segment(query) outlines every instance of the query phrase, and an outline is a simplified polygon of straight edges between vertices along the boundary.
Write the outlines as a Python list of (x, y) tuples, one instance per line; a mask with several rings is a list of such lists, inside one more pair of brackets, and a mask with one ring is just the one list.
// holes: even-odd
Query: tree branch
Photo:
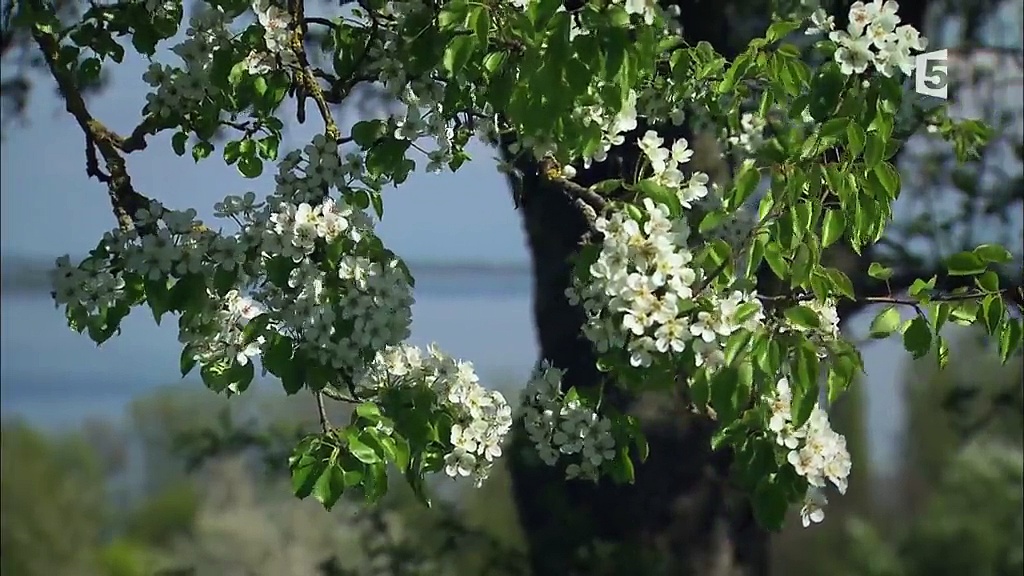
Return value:
[(318, 416), (322, 432), (325, 434), (329, 433), (332, 428), (327, 415), (324, 400), (324, 395), (320, 392), (314, 392), (318, 412)]
[[(307, 19), (304, 16), (304, 0), (289, 0), (289, 12), (294, 25), (291, 43), (291, 48), (297, 59), (299, 65), (294, 80), (301, 95), (308, 95), (314, 100), (325, 125), (325, 136), (333, 141), (337, 141), (340, 137), (340, 132), (329, 108), (323, 91), (317, 80), (309, 61), (304, 45), (304, 38)], [(304, 97), (299, 96), (298, 101), (300, 122), (304, 117)]]
[[(71, 72), (61, 60), (59, 42), (56, 35), (35, 26), (32, 31), (32, 36), (39, 47), (46, 63), (65, 101), (66, 109), (76, 120), (86, 137), (87, 170), (90, 176), (96, 178), (107, 185), (112, 208), (122, 230), (130, 230), (136, 226), (135, 215), (140, 209), (148, 207), (151, 201), (134, 189), (123, 158), (120, 151), (127, 148), (126, 141), (93, 117), (88, 110)], [(131, 138), (133, 149), (144, 147), (144, 132), (148, 130), (148, 125), (145, 121)], [(102, 173), (99, 168), (99, 161), (95, 154), (97, 150), (104, 161), (107, 173)]]

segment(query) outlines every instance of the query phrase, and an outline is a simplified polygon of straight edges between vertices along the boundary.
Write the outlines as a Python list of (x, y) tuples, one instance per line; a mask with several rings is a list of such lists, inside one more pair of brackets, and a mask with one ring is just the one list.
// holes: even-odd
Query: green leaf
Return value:
[(203, 274), (193, 273), (178, 279), (170, 290), (167, 304), (170, 310), (182, 312), (202, 307), (207, 299), (207, 289), (206, 278)]
[(634, 445), (637, 451), (638, 458), (641, 463), (645, 463), (650, 453), (650, 447), (647, 439), (642, 430), (638, 428), (633, 431), (632, 437)]
[(828, 268), (824, 271), (830, 281), (831, 281), (837, 292), (851, 300), (856, 300), (856, 296), (852, 282), (848, 276), (840, 270), (832, 268)]
[(388, 491), (388, 486), (386, 472), (386, 463), (381, 461), (376, 464), (366, 465), (363, 477), (363, 489), (365, 496), (365, 500), (369, 503), (374, 503), (380, 500)]
[(944, 369), (948, 365), (949, 359), (949, 350), (947, 341), (943, 337), (939, 336), (938, 338), (939, 342), (937, 354), (936, 356), (938, 365), (940, 369)]
[(328, 460), (323, 452), (325, 447), (320, 440), (314, 438), (300, 443), (296, 450), (303, 450), (292, 456), (290, 463), (291, 479), (293, 492), (298, 498), (303, 499), (310, 495), (320, 478), (328, 468)]
[(332, 384), (336, 375), (335, 371), (324, 366), (319, 363), (308, 363), (304, 368), (305, 384), (312, 390), (319, 391)]
[(819, 374), (819, 361), (813, 345), (806, 342), (795, 350), (795, 356), (792, 368), (791, 388), (792, 396), (791, 410), (793, 427), (801, 427), (810, 416), (818, 400), (819, 388), (818, 380)]
[(365, 150), (368, 149), (384, 134), (385, 126), (381, 120), (358, 121), (352, 128), (351, 135), (355, 143)]
[(230, 393), (240, 393), (245, 391), (250, 385), (254, 377), (255, 370), (252, 361), (243, 364), (239, 364), (233, 360), (227, 363), (221, 362), (203, 365), (200, 371), (204, 384), (213, 391), (219, 393), (226, 390)]
[(801, 242), (798, 246), (792, 265), (791, 287), (795, 288), (799, 286), (804, 286), (810, 279), (810, 274), (812, 267), (811, 254), (807, 244)]
[(796, 305), (785, 310), (784, 315), (794, 325), (804, 329), (811, 330), (820, 328), (820, 319), (817, 313), (809, 307), (801, 305)]
[(237, 167), (240, 174), (247, 178), (252, 179), (259, 177), (263, 171), (263, 162), (254, 153), (246, 156), (241, 156), (238, 161)]
[(1020, 348), (1024, 337), (1024, 328), (1020, 319), (1008, 318), (1003, 324), (999, 339), (999, 350), (1001, 362), (1005, 364), (1010, 358), (1012, 354)]
[(872, 169), (881, 162), (884, 156), (885, 148), (885, 141), (881, 135), (876, 132), (870, 132), (867, 134), (864, 155), (864, 162), (867, 169)]
[(350, 453), (357, 459), (365, 464), (375, 464), (381, 461), (380, 455), (372, 448), (363, 441), (362, 437), (358, 435), (351, 429), (346, 432), (347, 446)]
[(280, 138), (276, 135), (271, 134), (257, 141), (257, 152), (260, 158), (272, 161), (276, 160), (278, 156), (280, 142)]
[(856, 373), (856, 367), (853, 361), (849, 358), (845, 356), (840, 356), (829, 362), (829, 369), (827, 377), (827, 391), (829, 405), (838, 400), (842, 393), (846, 391), (851, 383)]
[(829, 209), (825, 213), (822, 232), (822, 247), (824, 248), (833, 244), (841, 238), (846, 226), (845, 217), (842, 211)]
[(784, 38), (792, 32), (802, 27), (803, 23), (798, 20), (777, 20), (770, 25), (766, 34), (765, 38), (769, 43), (773, 43)]
[(733, 210), (741, 205), (753, 194), (761, 180), (761, 176), (759, 170), (752, 159), (746, 159), (740, 168), (737, 176), (735, 185), (729, 199), (728, 207)]
[(305, 383), (305, 371), (303, 354), (294, 350), (292, 339), (283, 335), (277, 334), (271, 337), (268, 347), (263, 356), (263, 366), (271, 373), (280, 378), (284, 389), (288, 395), (292, 395), (300, 391)]
[(406, 158), (406, 151), (411, 145), (411, 141), (392, 138), (384, 138), (377, 141), (375, 145), (367, 152), (365, 164), (368, 172), (374, 175), (386, 175), (395, 172)]
[(753, 494), (752, 500), (755, 517), (760, 525), (768, 530), (778, 530), (782, 528), (789, 505), (786, 495), (782, 489), (773, 483), (771, 477), (763, 477), (758, 483)]
[(748, 70), (751, 68), (752, 60), (749, 53), (741, 53), (734, 61), (725, 74), (722, 81), (718, 85), (717, 90), (719, 94), (725, 94), (734, 90), (736, 83), (744, 78)]
[(979, 256), (971, 252), (960, 252), (949, 257), (945, 263), (950, 275), (957, 276), (963, 276), (981, 274), (986, 270), (986, 264)]
[(163, 278), (154, 280), (147, 278), (144, 282), (146, 300), (150, 307), (156, 322), (159, 325), (164, 314), (171, 310), (170, 299), (170, 293), (167, 280)]
[(77, 81), (79, 85), (84, 87), (98, 83), (102, 69), (102, 62), (97, 58), (91, 57), (82, 61), (77, 72)]
[(711, 440), (711, 446), (713, 451), (718, 451), (724, 447), (736, 444), (743, 440), (747, 432), (748, 427), (741, 419), (716, 430)]
[(878, 314), (872, 321), (869, 330), (870, 337), (878, 339), (885, 338), (889, 336), (898, 329), (901, 322), (900, 314), (895, 305), (889, 305)]
[(395, 464), (398, 469), (404, 472), (409, 468), (410, 462), (410, 444), (404, 437), (398, 436), (393, 436), (389, 437), (383, 437), (382, 440), (390, 440), (390, 442), (382, 442), (385, 448), (388, 458)]
[(1002, 296), (994, 294), (987, 296), (982, 302), (980, 319), (983, 323), (990, 335), (995, 335), (1006, 311)]
[(182, 351), (179, 361), (179, 365), (182, 379), (190, 373), (197, 363), (193, 350), (189, 346), (185, 346)]
[(229, 165), (234, 164), (238, 159), (241, 153), (241, 145), (242, 141), (230, 141), (225, 144), (223, 152), (223, 160)]
[(919, 278), (915, 279), (908, 290), (908, 294), (922, 301), (926, 301), (929, 300), (931, 291), (934, 290), (937, 277), (933, 276), (930, 280), (926, 281)]
[(736, 324), (742, 324), (754, 316), (756, 312), (762, 309), (761, 305), (756, 302), (746, 302), (738, 307), (734, 316), (734, 320)]
[(363, 402), (356, 406), (355, 412), (358, 417), (365, 419), (375, 424), (381, 421), (383, 417), (379, 406), (375, 402), (366, 401), (368, 402)]
[(701, 235), (707, 235), (712, 231), (718, 228), (721, 224), (728, 216), (724, 210), (717, 210), (707, 213), (698, 226), (698, 230)]
[(635, 468), (629, 454), (628, 446), (623, 446), (616, 451), (616, 458), (607, 464), (609, 467), (609, 473), (614, 482), (621, 484), (632, 484), (635, 480)]
[(291, 361), (293, 353), (293, 342), (291, 338), (287, 336), (279, 334), (275, 334), (270, 338), (270, 342), (263, 357), (263, 366), (271, 373), (278, 376), (286, 369), (285, 365)]
[(775, 242), (770, 242), (765, 245), (764, 258), (768, 263), (770, 268), (781, 281), (787, 279), (789, 271), (789, 266), (785, 260), (779, 245)]
[(470, 35), (460, 35), (453, 39), (444, 53), (442, 63), (449, 75), (454, 76), (458, 75), (470, 60), (478, 44), (477, 37)]
[(1000, 264), (1008, 262), (1012, 260), (1012, 254), (1006, 249), (1001, 246), (992, 244), (983, 244), (973, 250), (973, 254), (978, 257), (981, 261), (988, 263), (995, 263)]
[(195, 162), (198, 162), (211, 154), (214, 148), (210, 142), (203, 141), (199, 141), (192, 147), (192, 155)]
[(997, 273), (990, 270), (975, 278), (975, 283), (983, 290), (989, 292), (999, 292), (999, 277)]
[(336, 462), (331, 462), (321, 474), (314, 485), (312, 492), (313, 497), (323, 505), (326, 510), (330, 511), (342, 496), (346, 487), (345, 476), (344, 470)]
[(847, 128), (847, 140), (848, 144), (847, 148), (851, 155), (851, 158), (857, 158), (865, 148), (866, 140), (866, 135), (863, 129), (855, 122), (851, 122)]
[(171, 141), (173, 151), (179, 156), (183, 156), (185, 152), (185, 148), (189, 135), (183, 131), (179, 131), (174, 134)]
[(721, 425), (727, 425), (736, 419), (749, 395), (749, 386), (745, 386), (741, 381), (740, 368), (729, 365), (720, 369), (714, 376), (710, 384), (710, 396), (711, 404), (717, 415), (718, 420)]
[(900, 187), (900, 178), (897, 169), (891, 164), (887, 162), (883, 162), (876, 165), (874, 169), (874, 174), (892, 199), (897, 198)]
[(873, 278), (884, 281), (888, 280), (893, 276), (894, 272), (892, 269), (876, 262), (872, 262), (869, 266), (868, 275)]
[(848, 131), (848, 127), (852, 125), (850, 118), (840, 117), (827, 120), (821, 127), (818, 136), (829, 141), (836, 141), (840, 135), (846, 135)]
[(924, 357), (930, 351), (932, 340), (932, 333), (928, 321), (924, 316), (917, 315), (909, 324), (903, 334), (903, 340), (905, 349), (912, 354), (913, 358), (918, 359)]
[(508, 56), (506, 52), (492, 52), (485, 57), (483, 63), (484, 68), (489, 75), (494, 75), (497, 70), (503, 65)]

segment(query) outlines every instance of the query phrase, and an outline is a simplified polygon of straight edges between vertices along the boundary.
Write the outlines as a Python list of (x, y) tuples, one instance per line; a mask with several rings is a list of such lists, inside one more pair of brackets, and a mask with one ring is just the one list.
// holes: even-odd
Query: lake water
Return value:
[[(0, 412), (5, 416), (19, 415), (41, 425), (71, 426), (88, 416), (119, 416), (131, 398), (163, 385), (181, 381), (178, 364), (177, 322), (170, 318), (158, 327), (146, 309), (137, 309), (122, 322), (123, 331), (99, 348), (86, 336), (75, 333), (66, 326), (62, 311), (55, 308), (49, 296), (41, 293), (7, 292), (0, 300)], [(537, 355), (530, 303), (530, 279), (526, 269), (495, 274), (444, 274), (418, 273), (412, 342), (421, 345), (436, 341), (450, 354), (473, 361), (481, 377), (506, 385), (525, 380)]]

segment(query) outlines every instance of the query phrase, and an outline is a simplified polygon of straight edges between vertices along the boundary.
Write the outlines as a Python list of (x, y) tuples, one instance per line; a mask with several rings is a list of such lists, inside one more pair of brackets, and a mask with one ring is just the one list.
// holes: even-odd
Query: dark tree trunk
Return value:
[[(650, 458), (636, 469), (636, 484), (618, 487), (606, 479), (598, 484), (565, 480), (563, 470), (540, 464), (520, 427), (515, 430), (510, 458), (514, 497), (527, 542), (533, 576), (614, 576), (626, 574), (648, 576), (765, 576), (769, 573), (768, 534), (755, 523), (749, 500), (734, 489), (729, 480), (730, 454), (710, 450), (713, 421), (685, 409), (685, 402), (667, 397), (613, 398), (616, 407), (640, 415), (650, 446)], [(583, 311), (569, 304), (564, 291), (570, 286), (571, 258), (586, 240), (587, 221), (572, 199), (559, 186), (539, 177), (536, 162), (519, 161), (520, 179), (512, 178), (533, 264), (535, 323), (542, 357), (566, 371), (564, 387), (595, 387), (603, 376), (596, 368), (594, 351), (581, 334)], [(739, 19), (751, 16), (752, 2), (679, 1), (688, 42), (707, 41), (728, 57), (744, 46)], [(606, 163), (581, 172), (574, 180), (585, 187), (608, 178), (622, 177), (622, 167), (634, 166), (636, 150), (620, 145)], [(920, 28), (926, 0), (908, 1), (901, 10), (905, 20)], [(690, 134), (665, 134), (671, 138)]]

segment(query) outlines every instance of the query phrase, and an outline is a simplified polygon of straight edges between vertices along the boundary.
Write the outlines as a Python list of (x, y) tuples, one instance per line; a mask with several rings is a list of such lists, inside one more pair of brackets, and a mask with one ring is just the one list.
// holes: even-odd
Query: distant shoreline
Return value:
[[(424, 283), (434, 285), (455, 283), (460, 285), (471, 284), (494, 284), (498, 286), (512, 287), (514, 292), (521, 292), (523, 288), (528, 290), (530, 277), (532, 273), (529, 263), (507, 262), (446, 262), (412, 261), (408, 264), (415, 277), (424, 279)], [(3, 255), (0, 266), (0, 291), (5, 295), (45, 294), (51, 291), (48, 274), (54, 264), (42, 258), (28, 257), (17, 255)], [(502, 288), (501, 292), (508, 292)]]

